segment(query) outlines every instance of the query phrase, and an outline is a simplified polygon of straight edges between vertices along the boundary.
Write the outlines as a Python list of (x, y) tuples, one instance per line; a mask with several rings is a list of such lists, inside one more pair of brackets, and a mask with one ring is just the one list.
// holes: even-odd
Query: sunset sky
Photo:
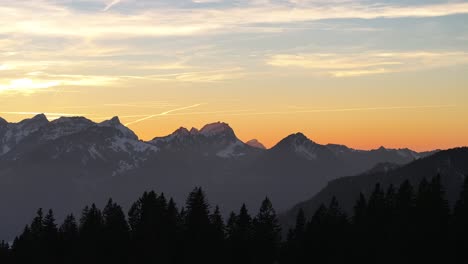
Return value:
[(185, 0), (2, 0), (0, 7), (0, 116), (12, 123), (44, 112), (50, 120), (63, 116), (85, 116), (97, 122), (117, 116), (144, 140), (168, 134), (181, 126), (199, 128), (207, 123), (221, 121), (229, 123), (242, 141), (256, 138), (269, 147), (289, 134), (300, 131), (316, 142), (345, 144), (352, 148), (370, 149), (382, 146), (395, 148), (408, 147), (417, 150), (442, 149), (468, 144), (468, 1), (410, 0)]

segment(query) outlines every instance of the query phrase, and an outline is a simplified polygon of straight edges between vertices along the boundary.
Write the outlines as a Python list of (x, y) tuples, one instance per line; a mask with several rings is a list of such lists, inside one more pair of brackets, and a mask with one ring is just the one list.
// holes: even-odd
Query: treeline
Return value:
[(281, 231), (275, 211), (267, 197), (263, 202), (257, 214), (253, 218), (243, 204), (238, 213), (232, 212), (225, 222), (218, 207), (211, 209), (201, 188), (194, 189), (189, 195), (183, 208), (179, 209), (171, 198), (168, 202), (163, 194), (159, 195), (154, 192), (146, 192), (131, 207), (126, 217), (121, 207), (110, 200), (102, 211), (94, 205), (85, 208), (78, 220), (71, 214), (58, 227), (52, 211), (45, 213), (40, 209), (30, 225), (26, 226), (22, 234), (16, 238), (11, 246), (4, 242), (0, 242), (0, 263), (92, 263), (232, 263), (261, 264), (286, 263), (468, 263), (468, 179), (464, 184), (458, 201), (452, 211), (447, 201), (439, 176), (428, 181), (424, 180), (415, 188), (407, 181), (397, 187), (392, 185), (384, 190), (378, 183), (370, 196), (360, 195), (351, 216), (347, 216), (341, 209), (335, 197), (327, 206), (322, 205), (310, 219), (306, 219), (303, 211), (299, 212), (295, 227), (288, 232), (286, 238), (281, 240)]

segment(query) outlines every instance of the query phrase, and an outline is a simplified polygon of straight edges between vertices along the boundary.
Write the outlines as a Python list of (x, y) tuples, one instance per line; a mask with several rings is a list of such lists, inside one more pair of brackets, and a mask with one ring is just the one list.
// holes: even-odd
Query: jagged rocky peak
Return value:
[(19, 124), (23, 124), (40, 123), (47, 123), (49, 122), (47, 118), (44, 114), (38, 114), (33, 117), (28, 119), (25, 119), (19, 122)]
[(117, 116), (116, 116), (108, 120), (106, 120), (98, 124), (98, 126), (103, 127), (110, 127), (115, 129), (119, 132), (121, 136), (132, 139), (137, 140), (138, 140), (138, 138), (134, 132), (122, 124)]
[(43, 126), (49, 123), (48, 119), (47, 118), (44, 114), (39, 114), (29, 119), (25, 119), (19, 122), (18, 124), (19, 128), (23, 129), (34, 130), (38, 129)]
[(194, 135), (199, 134), (199, 130), (196, 128), (192, 127), (190, 130), (190, 134)]
[(8, 123), (6, 120), (0, 117), (0, 126), (6, 126)]
[(83, 117), (61, 117), (52, 121), (48, 125), (41, 128), (43, 132), (41, 138), (43, 140), (52, 140), (64, 136), (76, 133), (88, 128), (95, 124), (94, 122)]
[(222, 136), (235, 137), (234, 131), (233, 130), (227, 123), (221, 122), (215, 122), (217, 123), (213, 123), (205, 125), (199, 132), (201, 134), (208, 137), (213, 136)]
[(182, 136), (186, 136), (190, 135), (190, 131), (186, 128), (185, 127), (182, 127), (178, 128), (175, 132), (174, 130), (173, 135)]
[(280, 144), (285, 145), (292, 145), (297, 146), (307, 144), (311, 144), (315, 145), (316, 143), (311, 140), (304, 135), (303, 133), (299, 132), (298, 133), (292, 134), (288, 136), (284, 139), (279, 142), (278, 145)]
[(258, 148), (261, 149), (266, 149), (266, 147), (260, 142), (256, 139), (254, 139), (247, 141), (246, 144), (252, 147)]

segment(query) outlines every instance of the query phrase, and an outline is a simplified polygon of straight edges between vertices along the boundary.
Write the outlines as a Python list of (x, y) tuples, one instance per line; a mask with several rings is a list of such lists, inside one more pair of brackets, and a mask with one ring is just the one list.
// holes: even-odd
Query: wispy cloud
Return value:
[(201, 105), (202, 104), (194, 104), (194, 105), (173, 109), (156, 114), (149, 115), (147, 116), (125, 124), (127, 126), (141, 122), (152, 118), (160, 116), (164, 116), (174, 112), (180, 111), (197, 107)]
[(411, 106), (386, 106), (368, 107), (346, 108), (331, 108), (323, 109), (325, 108), (315, 109), (294, 110), (278, 111), (267, 111), (263, 112), (257, 111), (258, 112), (235, 113), (229, 115), (244, 116), (267, 115), (282, 115), (293, 114), (316, 113), (346, 112), (371, 111), (377, 111), (400, 110), (425, 110), (447, 108), (451, 108), (458, 107), (455, 105), (417, 105)]
[[(361, 2), (342, 2), (330, 4), (317, 3), (313, 1), (304, 3), (300, 2), (287, 5), (273, 4), (236, 6), (238, 7), (178, 9), (173, 7), (155, 8), (142, 11), (129, 10), (128, 14), (104, 12), (100, 14), (78, 11), (55, 5), (43, 0), (40, 6), (34, 3), (7, 0), (0, 9), (0, 33), (6, 34), (10, 33), (32, 35), (63, 36), (71, 36), (83, 38), (123, 37), (136, 36), (173, 36), (194, 35), (208, 33), (218, 33), (225, 34), (226, 32), (241, 31), (250, 25), (285, 23), (293, 23), (331, 19), (339, 19), (356, 18), (363, 19), (386, 18), (419, 17), (433, 17), (468, 13), (468, 2), (452, 2), (437, 4), (425, 4), (412, 6), (406, 5), (372, 5)], [(108, 10), (121, 1), (115, 0), (107, 4), (104, 10)]]
[(107, 4), (103, 10), (104, 11), (106, 11), (113, 7), (115, 5), (116, 5), (122, 1), (120, 0), (113, 0), (111, 1)]
[(453, 52), (422, 51), (406, 52), (393, 52), (367, 52), (348, 54), (350, 53), (302, 54), (295, 55), (293, 54), (279, 54), (270, 56), (267, 60), (267, 64), (278, 67), (297, 67), (312, 70), (318, 74), (325, 74), (337, 77), (348, 77), (396, 72), (420, 70), (464, 64), (468, 64), (468, 52), (457, 51)]

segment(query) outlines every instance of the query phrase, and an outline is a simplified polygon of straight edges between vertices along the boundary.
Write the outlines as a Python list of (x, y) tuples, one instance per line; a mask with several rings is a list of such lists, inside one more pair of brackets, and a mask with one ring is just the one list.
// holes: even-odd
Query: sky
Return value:
[(255, 138), (270, 147), (291, 133), (302, 132), (312, 140), (321, 144), (337, 143), (360, 149), (373, 149), (382, 146), (393, 148), (408, 147), (417, 150), (444, 149), (468, 144), (468, 1), (410, 0), (229, 0), (2, 0), (0, 8), (0, 116), (13, 123), (43, 112), (51, 120), (64, 116), (84, 116), (98, 122), (117, 116), (143, 140), (168, 134), (181, 126), (199, 128), (208, 123), (222, 121), (230, 124), (240, 139), (245, 141)]

